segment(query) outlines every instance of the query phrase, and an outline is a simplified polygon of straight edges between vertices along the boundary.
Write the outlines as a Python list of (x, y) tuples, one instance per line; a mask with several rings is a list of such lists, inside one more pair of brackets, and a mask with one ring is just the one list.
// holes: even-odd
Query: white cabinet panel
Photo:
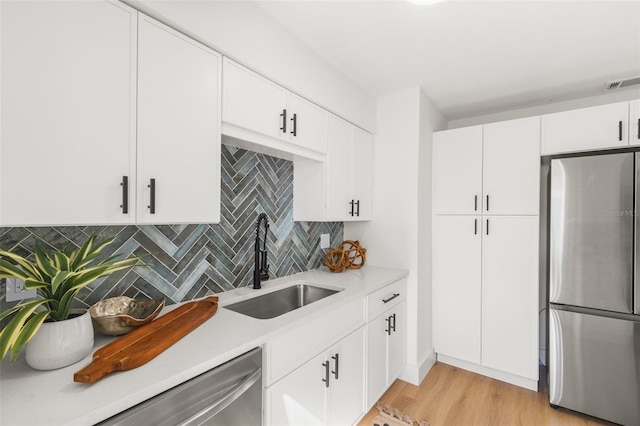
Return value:
[(331, 378), (328, 395), (327, 425), (349, 425), (354, 424), (364, 411), (365, 371), (365, 331), (362, 327), (339, 343), (329, 351), (327, 359), (331, 367)]
[(329, 113), (325, 110), (306, 100), (288, 91), (287, 96), (287, 107), (289, 124), (287, 129), (291, 142), (321, 153), (327, 153), (327, 148), (328, 124)]
[(351, 180), (353, 184), (352, 189), (353, 198), (356, 202), (356, 215), (348, 218), (352, 220), (372, 220), (373, 184), (373, 135), (358, 128), (354, 127), (353, 133)]
[(326, 386), (322, 381), (325, 377), (325, 368), (323, 364), (327, 361), (324, 353), (319, 355), (267, 389), (267, 425), (280, 426), (289, 425), (293, 426), (298, 425), (320, 426), (325, 424), (325, 402)]
[(630, 101), (629, 134), (629, 139), (630, 145), (640, 145), (640, 100)]
[[(220, 136), (221, 58), (219, 54), (148, 17), (140, 14), (139, 27), (138, 140), (138, 223), (219, 223), (220, 211)], [(152, 204), (150, 183), (153, 178), (155, 185), (155, 198)]]
[(434, 205), (436, 214), (477, 214), (482, 211), (482, 136), (483, 132), (482, 125), (434, 133), (433, 148)]
[(329, 115), (328, 152), (325, 162), (302, 159), (295, 159), (294, 164), (294, 221), (345, 221), (372, 220), (373, 140), (372, 135), (335, 116)]
[(225, 122), (268, 136), (276, 138), (287, 138), (288, 117), (283, 115), (286, 108), (287, 92), (284, 88), (248, 69), (236, 63), (225, 58), (224, 63), (223, 114), (222, 118)]
[(267, 412), (267, 424), (275, 426), (320, 425), (351, 425), (364, 413), (364, 372), (365, 360), (364, 355), (365, 339), (364, 328), (361, 327), (330, 348), (295, 370), (271, 386), (266, 390)]
[[(2, 210), (1, 215), (3, 225), (120, 224), (135, 222), (135, 198), (136, 32), (136, 11), (120, 3), (101, 1), (86, 2), (2, 2), (2, 124), (0, 161)], [(128, 213), (123, 213), (123, 175), (129, 179)]]
[(406, 363), (405, 358), (406, 322), (405, 324), (405, 301), (390, 311), (393, 316), (393, 328), (391, 333), (388, 337), (388, 348), (387, 387), (391, 385), (394, 380), (398, 378), (404, 369)]
[(545, 115), (542, 116), (542, 140), (541, 149), (542, 155), (623, 147), (629, 144), (628, 132), (629, 106), (628, 101), (605, 105)]
[(387, 366), (388, 362), (387, 347), (388, 335), (387, 337), (388, 315), (380, 315), (367, 323), (367, 408), (372, 407), (380, 397), (387, 390)]
[(498, 217), (485, 218), (485, 228), (482, 253), (483, 260), (482, 283), (482, 365), (534, 380), (538, 380), (538, 313), (538, 236), (539, 218), (535, 216), (502, 216)]
[(481, 218), (470, 216), (435, 216), (433, 223), (433, 295), (434, 345), (436, 352), (469, 362), (480, 364), (481, 324), (481, 253), (482, 239)]
[(326, 175), (327, 181), (326, 205), (328, 220), (334, 219), (338, 220), (349, 217), (349, 213), (351, 208), (350, 203), (353, 199), (351, 180), (352, 154), (353, 144), (352, 140), (353, 134), (353, 126), (348, 123), (333, 116), (330, 116), (329, 123), (329, 140), (328, 153), (326, 163), (327, 171)]
[(483, 214), (499, 215), (510, 214), (526, 214), (535, 215), (539, 214), (540, 162), (540, 117), (534, 117), (484, 125), (483, 154)]

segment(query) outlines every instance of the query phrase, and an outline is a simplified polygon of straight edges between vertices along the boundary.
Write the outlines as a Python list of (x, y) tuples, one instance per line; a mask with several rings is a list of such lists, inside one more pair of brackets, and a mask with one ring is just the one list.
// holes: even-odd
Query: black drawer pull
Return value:
[(396, 298), (400, 296), (400, 294), (398, 293), (394, 293), (391, 297), (387, 299), (383, 299), (383, 303), (385, 303), (385, 304)]
[(619, 121), (618, 129), (619, 131), (619, 141), (622, 141), (623, 139), (623, 122), (621, 121)]
[(335, 362), (335, 370), (331, 372), (334, 374), (334, 377), (337, 381), (339, 378), (339, 355), (337, 352), (334, 357), (333, 355), (332, 358)]
[(286, 109), (283, 109), (283, 111), (280, 115), (281, 118), (282, 116), (282, 127), (279, 129), (284, 133), (286, 133), (286, 126), (287, 122), (286, 113)]
[(156, 208), (156, 189), (155, 178), (151, 178), (149, 183), (148, 188), (150, 188), (150, 203), (147, 207), (149, 208), (150, 212), (150, 214), (155, 214)]
[(322, 365), (325, 369), (325, 378), (321, 380), (324, 382), (325, 382), (325, 387), (329, 387), (329, 382), (330, 378), (329, 373), (330, 372), (329, 361), (325, 361), (327, 362), (322, 363)]
[(128, 176), (122, 176), (122, 181), (120, 185), (122, 186), (122, 203), (120, 206), (122, 209), (122, 213), (124, 214), (128, 214), (128, 198), (129, 200), (128, 191)]

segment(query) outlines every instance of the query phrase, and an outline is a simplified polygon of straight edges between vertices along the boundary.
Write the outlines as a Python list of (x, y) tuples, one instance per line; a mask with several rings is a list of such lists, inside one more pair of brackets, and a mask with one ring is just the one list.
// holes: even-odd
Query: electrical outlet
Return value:
[(36, 290), (24, 290), (24, 281), (16, 278), (6, 278), (6, 301), (8, 302), (34, 298), (38, 295)]
[(320, 239), (320, 248), (322, 249), (326, 249), (330, 248), (330, 234), (321, 234)]

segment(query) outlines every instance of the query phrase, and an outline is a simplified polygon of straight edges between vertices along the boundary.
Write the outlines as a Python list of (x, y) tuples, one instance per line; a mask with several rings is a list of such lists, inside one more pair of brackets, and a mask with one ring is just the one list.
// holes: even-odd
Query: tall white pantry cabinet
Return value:
[(434, 347), (440, 361), (467, 368), (529, 388), (537, 389), (538, 373), (538, 297), (540, 146), (540, 117), (534, 117), (434, 133), (434, 193), (433, 245)]

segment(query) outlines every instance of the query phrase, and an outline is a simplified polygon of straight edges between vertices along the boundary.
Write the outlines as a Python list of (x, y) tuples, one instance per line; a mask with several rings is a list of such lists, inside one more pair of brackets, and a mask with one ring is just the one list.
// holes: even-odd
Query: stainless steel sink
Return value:
[(312, 303), (341, 291), (318, 287), (307, 284), (299, 284), (294, 286), (289, 287), (259, 296), (223, 307), (225, 308), (258, 319), (270, 319), (281, 315)]

